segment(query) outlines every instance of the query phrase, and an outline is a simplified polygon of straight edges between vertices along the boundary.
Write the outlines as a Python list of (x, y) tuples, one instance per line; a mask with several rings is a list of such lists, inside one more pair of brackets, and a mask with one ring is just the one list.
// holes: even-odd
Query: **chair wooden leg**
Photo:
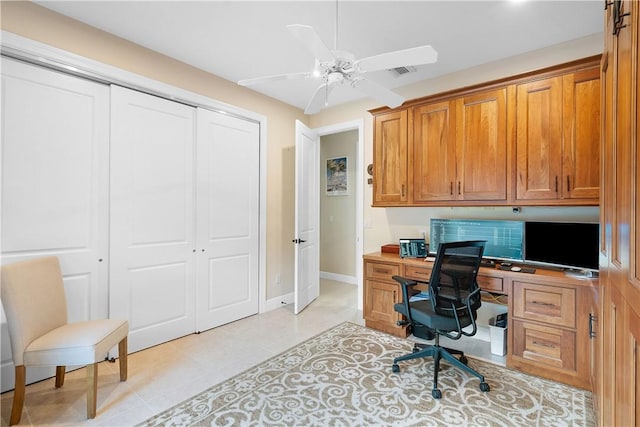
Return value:
[(58, 388), (62, 387), (64, 384), (66, 367), (64, 366), (57, 366), (56, 369), (56, 376), (55, 387)]
[(15, 389), (13, 398), (13, 402), (9, 425), (14, 425), (19, 423), (21, 418), (24, 403), (25, 393), (26, 369), (24, 365), (15, 366)]
[(98, 363), (87, 365), (87, 418), (92, 419), (96, 417), (97, 394)]
[(128, 367), (127, 360), (128, 356), (127, 354), (128, 350), (127, 346), (128, 340), (126, 336), (120, 341), (118, 349), (119, 353), (120, 381), (127, 381), (127, 375)]

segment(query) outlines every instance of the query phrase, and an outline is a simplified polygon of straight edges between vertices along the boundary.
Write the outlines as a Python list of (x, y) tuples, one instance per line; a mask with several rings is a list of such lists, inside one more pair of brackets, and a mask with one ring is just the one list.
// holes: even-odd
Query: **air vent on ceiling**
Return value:
[(392, 68), (390, 71), (394, 73), (397, 77), (409, 73), (415, 72), (416, 68), (412, 66), (402, 66), (400, 67)]

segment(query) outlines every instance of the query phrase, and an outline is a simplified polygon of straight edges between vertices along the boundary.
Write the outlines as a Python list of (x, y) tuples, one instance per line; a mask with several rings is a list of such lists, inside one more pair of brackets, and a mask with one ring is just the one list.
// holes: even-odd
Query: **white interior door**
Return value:
[(296, 247), (295, 258), (294, 312), (298, 314), (319, 295), (319, 168), (320, 138), (317, 132), (306, 127), (303, 123), (296, 121), (296, 159), (295, 182), (295, 234), (294, 243)]
[(197, 330), (202, 331), (258, 313), (259, 267), (259, 127), (258, 123), (199, 108), (197, 114), (197, 229), (196, 245), (197, 249), (196, 304)]
[(185, 105), (112, 85), (111, 98), (111, 205), (110, 260), (110, 317), (128, 319), (130, 324), (129, 349), (134, 351), (195, 332), (195, 274), (194, 147), (195, 109)]
[[(108, 313), (107, 254), (108, 210), (109, 96), (109, 88), (104, 85), (12, 60), (2, 58), (1, 121), (2, 130), (1, 171), (0, 247), (2, 264), (53, 254), (59, 258), (64, 278), (70, 321), (104, 318)], [(3, 320), (1, 333), (2, 391), (13, 388), (14, 372), (6, 322), (2, 313)], [(53, 369), (32, 369), (27, 369), (29, 383), (52, 375)]]

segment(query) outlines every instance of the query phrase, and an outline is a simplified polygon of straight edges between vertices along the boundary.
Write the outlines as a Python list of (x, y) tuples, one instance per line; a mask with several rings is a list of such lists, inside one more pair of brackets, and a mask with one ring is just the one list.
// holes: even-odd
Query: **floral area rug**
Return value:
[(489, 392), (479, 391), (479, 380), (441, 361), (439, 380), (442, 399), (432, 399), (433, 360), (419, 359), (400, 363), (400, 373), (392, 373), (393, 358), (411, 352), (412, 342), (355, 324), (346, 322), (302, 343), (147, 420), (140, 426), (594, 426), (591, 392), (525, 374), (469, 357), (469, 365), (484, 375), (491, 388)]

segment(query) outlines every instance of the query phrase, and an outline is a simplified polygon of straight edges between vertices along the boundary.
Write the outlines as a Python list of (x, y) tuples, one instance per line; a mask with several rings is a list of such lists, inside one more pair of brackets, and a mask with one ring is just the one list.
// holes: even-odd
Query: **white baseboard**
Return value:
[(353, 276), (350, 276), (333, 273), (320, 271), (320, 278), (323, 279), (331, 280), (351, 284), (357, 284), (357, 278)]
[(264, 312), (270, 311), (281, 307), (285, 305), (292, 304), (294, 301), (294, 293), (289, 293), (267, 300), (264, 308)]

